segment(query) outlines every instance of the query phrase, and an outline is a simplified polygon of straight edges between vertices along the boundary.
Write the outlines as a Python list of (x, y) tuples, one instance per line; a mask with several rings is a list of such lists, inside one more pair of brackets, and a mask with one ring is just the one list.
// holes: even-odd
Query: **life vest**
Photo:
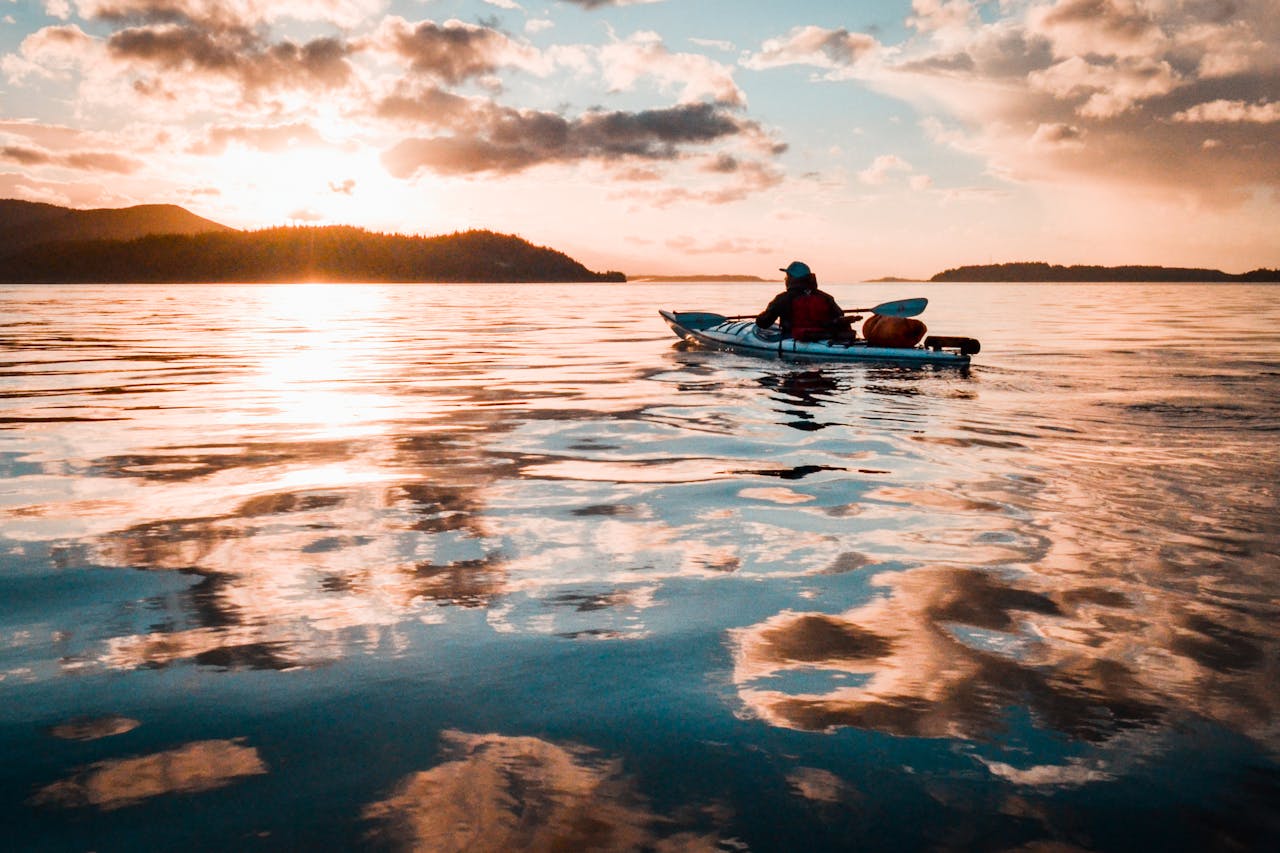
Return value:
[(830, 306), (826, 297), (812, 290), (806, 290), (793, 297), (790, 303), (790, 331), (793, 338), (802, 341), (815, 341), (831, 337), (832, 331)]

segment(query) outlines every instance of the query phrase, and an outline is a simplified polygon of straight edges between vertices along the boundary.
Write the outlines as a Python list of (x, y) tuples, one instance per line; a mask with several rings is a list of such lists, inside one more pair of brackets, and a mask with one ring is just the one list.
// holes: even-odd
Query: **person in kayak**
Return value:
[(782, 335), (802, 341), (833, 340), (853, 340), (852, 323), (855, 318), (847, 318), (835, 299), (829, 294), (819, 289), (816, 277), (805, 262), (795, 261), (780, 270), (786, 274), (784, 291), (776, 295), (756, 319), (756, 324), (762, 329), (772, 326), (775, 321), (780, 321)]

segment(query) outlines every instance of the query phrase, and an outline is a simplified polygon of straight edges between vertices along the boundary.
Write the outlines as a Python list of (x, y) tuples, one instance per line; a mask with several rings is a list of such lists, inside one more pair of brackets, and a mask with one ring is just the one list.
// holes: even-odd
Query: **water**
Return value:
[(686, 348), (659, 321), (657, 307), (755, 312), (774, 286), (235, 286), (0, 287), (0, 820), (18, 850), (238, 849), (993, 850), (1274, 849), (1280, 840), (1280, 514), (1280, 291), (1268, 286), (857, 285), (830, 288), (846, 307), (927, 294), (931, 331), (980, 337), (985, 348), (971, 369), (783, 364)]

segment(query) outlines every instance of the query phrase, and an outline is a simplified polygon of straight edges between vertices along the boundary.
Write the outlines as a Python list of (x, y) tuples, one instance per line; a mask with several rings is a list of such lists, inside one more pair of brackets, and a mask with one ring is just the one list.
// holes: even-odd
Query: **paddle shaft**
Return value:
[[(915, 298), (911, 299), (900, 300), (883, 303), (872, 308), (854, 309), (847, 309), (842, 312), (846, 315), (850, 314), (871, 313), (885, 316), (906, 317), (913, 317), (923, 312), (927, 304), (927, 298)], [(741, 315), (737, 316), (726, 317), (727, 320), (741, 320), (754, 319), (756, 315)]]
[[(754, 319), (759, 315), (734, 315), (725, 317), (726, 320), (743, 320)], [(846, 315), (852, 315), (869, 312), (871, 309), (843, 309), (842, 313)]]

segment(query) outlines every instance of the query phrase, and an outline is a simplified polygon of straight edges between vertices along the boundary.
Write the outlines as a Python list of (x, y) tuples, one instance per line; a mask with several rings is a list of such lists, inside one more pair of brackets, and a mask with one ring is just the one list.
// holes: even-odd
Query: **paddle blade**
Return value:
[(723, 315), (711, 312), (699, 311), (683, 311), (667, 312), (659, 312), (671, 322), (684, 328), (695, 331), (700, 331), (727, 322), (728, 318)]
[(859, 309), (878, 315), (896, 317), (915, 317), (924, 311), (928, 303), (927, 298), (914, 298), (883, 303), (870, 309)]

